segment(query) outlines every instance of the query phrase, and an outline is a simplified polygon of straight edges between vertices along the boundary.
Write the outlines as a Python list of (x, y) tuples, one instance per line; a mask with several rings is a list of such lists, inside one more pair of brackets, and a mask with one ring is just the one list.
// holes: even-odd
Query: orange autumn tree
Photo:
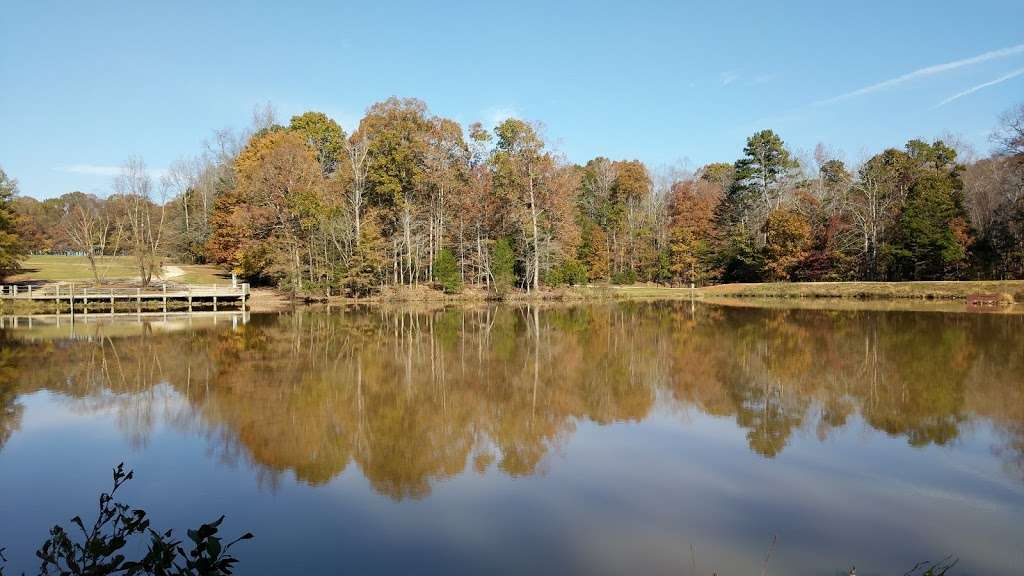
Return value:
[(704, 168), (698, 178), (676, 182), (671, 189), (668, 210), (670, 221), (670, 235), (669, 246), (671, 257), (670, 271), (675, 279), (684, 283), (703, 284), (716, 279), (718, 274), (713, 261), (715, 246), (715, 213), (723, 198), (729, 176), (724, 175), (721, 168), (711, 167)]
[(644, 208), (650, 197), (652, 189), (652, 183), (645, 165), (638, 160), (612, 162), (615, 175), (612, 190), (612, 199), (617, 217), (617, 232), (620, 238), (613, 250), (615, 272), (627, 272), (630, 277), (637, 277), (646, 252), (643, 243), (648, 231), (646, 214)]
[(790, 281), (795, 270), (808, 255), (812, 244), (812, 227), (804, 216), (795, 210), (779, 209), (770, 213), (767, 218), (768, 240), (764, 249), (764, 273), (768, 281)]
[(230, 265), (247, 277), (271, 279), (295, 293), (301, 289), (304, 280), (312, 279), (311, 235), (316, 223), (316, 213), (322, 209), (324, 185), (321, 170), (315, 154), (300, 135), (284, 129), (271, 129), (253, 137), (234, 162), (238, 186), (219, 197), (212, 220), (213, 232), (208, 246), (215, 261)]

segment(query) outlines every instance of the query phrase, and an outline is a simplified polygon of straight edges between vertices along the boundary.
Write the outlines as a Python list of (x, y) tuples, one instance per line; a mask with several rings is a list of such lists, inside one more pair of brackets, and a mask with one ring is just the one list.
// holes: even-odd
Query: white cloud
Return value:
[(483, 123), (491, 127), (496, 126), (505, 120), (511, 118), (521, 118), (521, 114), (519, 110), (513, 106), (493, 106), (482, 111)]
[(817, 101), (812, 104), (818, 106), (825, 105), (862, 96), (891, 88), (912, 80), (929, 77), (960, 68), (977, 64), (996, 59), (1008, 57), (1024, 52), (1024, 43), (1013, 46), (988, 52), (971, 57), (918, 69), (903, 75), (893, 78), (827, 99)]
[(733, 71), (729, 71), (720, 73), (720, 81), (722, 86), (727, 86), (732, 83), (739, 79), (739, 74)]
[(990, 81), (974, 86), (945, 99), (933, 107), (933, 109), (941, 107), (963, 97), (971, 94), (987, 87), (999, 84), (1024, 74), (1024, 68), (1020, 68)]
[(118, 174), (121, 168), (116, 166), (85, 164), (74, 164), (61, 166), (56, 168), (57, 171), (69, 173), (80, 174), (104, 176), (114, 176)]
[[(56, 171), (75, 174), (112, 177), (119, 175), (123, 167), (112, 165), (82, 164), (72, 164), (59, 166), (55, 168)], [(152, 179), (159, 179), (166, 173), (166, 169), (154, 168), (146, 170)]]

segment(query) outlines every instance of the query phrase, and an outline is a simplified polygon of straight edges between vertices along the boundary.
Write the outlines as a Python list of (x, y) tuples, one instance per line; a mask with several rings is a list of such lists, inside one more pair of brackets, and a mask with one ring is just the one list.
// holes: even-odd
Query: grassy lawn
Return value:
[(187, 284), (200, 285), (230, 285), (231, 281), (230, 273), (226, 272), (221, 268), (211, 265), (195, 265), (177, 264), (176, 266), (182, 269), (186, 273), (182, 276), (176, 277), (172, 279), (173, 281)]
[[(88, 261), (84, 256), (57, 256), (44, 255), (40, 256), (31, 256), (22, 262), (22, 272), (8, 278), (5, 282), (41, 281), (47, 282), (68, 281), (80, 281), (87, 282), (93, 280), (93, 275)], [(101, 279), (106, 280), (132, 279), (138, 277), (138, 272), (134, 263), (134, 259), (128, 256), (115, 256), (98, 259), (97, 266)]]
[[(900, 299), (964, 299), (973, 294), (982, 293), (1003, 293), (1011, 295), (1017, 302), (1024, 302), (1024, 280), (1005, 281), (934, 281), (912, 282), (841, 282), (725, 284), (694, 289), (693, 294), (698, 297), (803, 298), (852, 298), (873, 300)], [(644, 285), (640, 286), (621, 286), (613, 287), (615, 294), (622, 297), (649, 298), (689, 298), (691, 293), (690, 288), (676, 288)]]
[[(43, 255), (28, 257), (22, 264), (23, 272), (5, 279), (6, 283), (35, 281), (44, 282), (93, 282), (93, 276), (88, 260), (83, 256), (62, 256)], [(225, 275), (221, 269), (210, 265), (168, 264), (182, 269), (184, 275), (168, 278), (170, 281), (189, 284), (222, 285), (230, 284), (230, 275)], [(138, 279), (138, 273), (134, 258), (129, 256), (116, 256), (99, 258), (97, 266), (102, 281), (121, 281)]]

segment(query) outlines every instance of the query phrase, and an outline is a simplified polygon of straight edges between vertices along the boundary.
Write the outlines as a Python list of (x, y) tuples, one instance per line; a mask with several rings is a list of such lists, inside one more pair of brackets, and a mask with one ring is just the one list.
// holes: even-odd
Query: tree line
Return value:
[(766, 130), (750, 135), (739, 159), (688, 170), (653, 171), (639, 161), (596, 158), (582, 164), (570, 163), (545, 140), (541, 127), (512, 117), (489, 130), (477, 122), (467, 127), (435, 114), (420, 100), (392, 98), (372, 105), (351, 135), (323, 112), (305, 112), (280, 125), (269, 110), (258, 112), (249, 131), (218, 131), (200, 154), (176, 162), (155, 182), (139, 158), (127, 162), (106, 199), (78, 192), (43, 201), (15, 195), (17, 183), (3, 175), (0, 197), (0, 269), (13, 270), (23, 253), (80, 253), (94, 261), (111, 254), (134, 254), (143, 283), (150, 281), (165, 259), (218, 264), (254, 282), (274, 285), (297, 295), (369, 295), (383, 286), (432, 285), (453, 293), (470, 284), (497, 293), (563, 285), (648, 282), (676, 285), (776, 281), (987, 279), (1024, 278), (1024, 104), (1003, 114), (993, 134), (994, 153), (980, 160), (965, 154), (955, 142), (911, 140), (850, 166), (821, 144), (808, 159), (793, 152), (776, 132)]

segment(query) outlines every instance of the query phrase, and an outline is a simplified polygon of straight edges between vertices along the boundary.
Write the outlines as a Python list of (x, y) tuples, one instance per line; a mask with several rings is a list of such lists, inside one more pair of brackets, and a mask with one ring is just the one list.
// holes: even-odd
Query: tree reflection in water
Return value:
[(354, 464), (378, 492), (395, 499), (425, 497), (435, 482), (472, 468), (480, 474), (493, 467), (510, 476), (534, 475), (580, 422), (608, 423), (645, 420), (657, 405), (729, 418), (746, 431), (749, 449), (769, 459), (781, 453), (796, 430), (807, 430), (824, 439), (856, 417), (871, 427), (918, 446), (950, 443), (973, 420), (991, 421), (1004, 443), (994, 448), (1013, 473), (1024, 479), (1024, 320), (1021, 316), (763, 309), (695, 306), (685, 303), (623, 303), (568, 307), (489, 307), (416, 310), (381, 307), (259, 316), (233, 329), (188, 330), (79, 341), (23, 342), (5, 334), (0, 357), (0, 445), (17, 431), (22, 412), (19, 397), (42, 389), (58, 395), (83, 412), (113, 410), (134, 443), (143, 446), (158, 420), (204, 435), (223, 460), (249, 460), (272, 482), (285, 470), (308, 484), (324, 484)]

